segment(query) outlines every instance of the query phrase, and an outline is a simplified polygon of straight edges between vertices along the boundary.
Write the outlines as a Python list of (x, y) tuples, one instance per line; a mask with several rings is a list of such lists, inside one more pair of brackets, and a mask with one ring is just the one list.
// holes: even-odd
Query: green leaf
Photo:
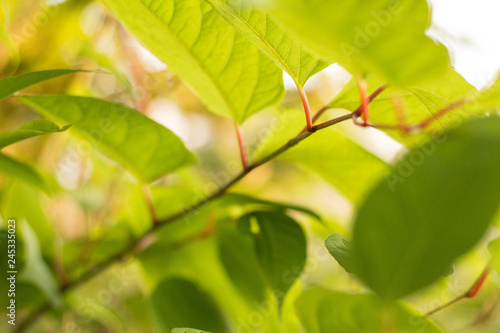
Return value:
[[(16, 181), (11, 183), (5, 189), (3, 198), (1, 202), (1, 211), (4, 216), (8, 216), (15, 217), (19, 219), (25, 219), (29, 225), (31, 229), (35, 232), (37, 240), (42, 244), (53, 244), (55, 241), (55, 235), (56, 231), (52, 222), (49, 217), (44, 204), (44, 194), (36, 188), (22, 182)], [(42, 246), (42, 256), (49, 258), (54, 255), (54, 247), (48, 246)]]
[(48, 192), (49, 188), (47, 184), (39, 173), (29, 165), (16, 160), (4, 154), (0, 153), (0, 172), (8, 177), (19, 180)]
[(29, 122), (20, 127), (19, 129), (0, 133), (0, 149), (4, 148), (7, 146), (26, 139), (41, 135), (59, 132), (62, 132), (69, 128), (72, 125), (67, 125), (61, 128), (54, 123), (50, 121), (42, 120), (38, 120)]
[(173, 333), (211, 333), (209, 332), (203, 331), (195, 329), (189, 328), (175, 328), (170, 332)]
[(248, 195), (240, 193), (228, 193), (222, 197), (219, 201), (219, 205), (223, 206), (240, 205), (254, 205), (252, 204), (262, 205), (273, 208), (279, 210), (292, 210), (306, 214), (314, 218), (319, 221), (321, 221), (321, 217), (313, 211), (309, 209), (302, 206), (286, 203), (272, 201), (261, 199)]
[(429, 77), (439, 77), (447, 68), (449, 61), (445, 47), (436, 43), (425, 34), (430, 19), (427, 1), (415, 0), (406, 1), (378, 0), (330, 1), (322, 0), (313, 2), (306, 0), (271, 0), (266, 2), (268, 11), (306, 46), (324, 59), (336, 62), (354, 73), (365, 72), (379, 74), (392, 83), (399, 85), (404, 85)]
[[(326, 239), (325, 244), (329, 252), (335, 259), (339, 264), (342, 267), (349, 273), (354, 273), (355, 269), (355, 263), (353, 255), (352, 241), (347, 237), (340, 234), (332, 234)], [(448, 268), (443, 274), (442, 276), (451, 276), (454, 272), (454, 265), (455, 264), (451, 263)]]
[(231, 117), (240, 123), (256, 112), (279, 102), (284, 92), (281, 70), (242, 35), (240, 34), (227, 22), (204, 0), (171, 1), (151, 0), (133, 0), (129, 1), (111, 0), (104, 0), (104, 2), (136, 37), (153, 53), (168, 65), (170, 70), (189, 84), (200, 97), (210, 111), (218, 115)]
[(384, 304), (379, 298), (369, 294), (351, 294), (338, 292), (322, 288), (311, 288), (303, 293), (296, 301), (295, 305), (299, 319), (305, 331), (309, 333), (338, 332), (353, 332), (374, 333), (385, 332), (389, 327), (392, 332), (420, 333), (445, 333), (434, 322), (424, 317), (416, 311), (403, 303)]
[[(278, 157), (279, 159), (295, 163), (317, 173), (354, 203), (358, 203), (364, 196), (367, 190), (371, 188), (387, 168), (387, 164), (351, 140), (335, 128), (327, 128), (316, 133)], [(256, 154), (257, 158), (264, 156), (284, 144), (299, 133), (303, 126), (303, 112), (295, 112), (294, 108), (285, 111), (279, 125), (269, 131), (269, 135), (259, 147)]]
[(353, 243), (356, 273), (366, 284), (383, 298), (393, 299), (405, 296), (431, 284), (448, 271), (451, 262), (471, 249), (482, 236), (495, 216), (500, 205), (500, 175), (497, 170), (500, 163), (500, 118), (492, 117), (468, 122), (458, 128), (431, 140), (407, 154), (375, 188), (358, 211), (354, 224)]
[(500, 272), (500, 238), (497, 238), (489, 243), (488, 245), (488, 249), (492, 257), (491, 264), (492, 262), (492, 267), (498, 272)]
[(138, 112), (119, 104), (92, 98), (63, 95), (54, 95), (52, 96), (28, 96), (16, 97), (21, 101), (41, 114), (55, 121), (73, 124), (72, 128), (78, 131), (81, 137), (96, 146), (109, 156), (122, 163), (125, 167), (139, 178), (145, 181), (152, 181), (164, 174), (193, 163), (195, 158), (185, 147), (179, 138), (166, 128)]
[(19, 280), (32, 283), (40, 289), (54, 307), (60, 307), (63, 303), (61, 295), (57, 281), (53, 273), (41, 255), (40, 245), (35, 233), (27, 223), (23, 222), (24, 223), (19, 223), (18, 227), (22, 228), (24, 237), (24, 245), (26, 249), (26, 260), (22, 271), (19, 275)]
[(351, 240), (347, 237), (340, 234), (332, 234), (326, 239), (325, 244), (329, 252), (342, 267), (349, 273), (353, 273), (354, 269), (353, 255), (352, 250), (352, 244)]
[(266, 278), (260, 269), (259, 262), (255, 252), (252, 236), (243, 232), (235, 226), (228, 226), (217, 234), (218, 249), (220, 260), (224, 267), (227, 274), (235, 286), (244, 297), (252, 304), (264, 301), (267, 297), (267, 289)]
[(243, 216), (240, 220), (240, 226), (253, 235), (255, 249), (259, 263), (267, 280), (280, 304), (283, 300), (285, 294), (299, 276), (304, 268), (307, 254), (307, 242), (304, 232), (298, 223), (288, 216), (280, 212), (268, 211), (256, 211)]
[[(440, 110), (455, 102), (467, 98), (474, 98), (479, 92), (454, 70), (450, 68), (439, 79), (428, 78), (416, 85), (411, 85), (404, 88), (388, 87), (369, 105), (369, 120), (375, 124), (398, 125), (397, 113), (394, 107), (393, 100), (395, 98), (401, 101), (408, 125), (417, 124), (434, 115)], [(384, 130), (388, 135), (409, 146), (413, 146), (429, 138), (431, 133), (436, 130), (441, 130), (453, 127), (467, 119), (485, 112), (476, 110), (471, 105), (466, 104), (448, 113), (434, 122), (421, 134), (404, 135), (398, 130)], [(329, 104), (329, 107), (346, 109), (350, 111), (356, 110), (360, 104), (360, 99), (356, 81), (352, 78)], [(368, 92), (372, 92), (387, 82), (379, 76), (373, 76), (367, 79)]]
[(329, 63), (322, 61), (305, 50), (299, 41), (295, 39), (284, 30), (271, 18), (264, 12), (258, 9), (254, 6), (243, 0), (207, 0), (219, 14), (271, 59), (283, 70), (291, 76), (298, 85), (303, 86), (308, 79), (313, 75), (326, 67)]
[(0, 79), (0, 100), (4, 99), (12, 95), (21, 90), (41, 82), (54, 78), (65, 75), (70, 74), (77, 72), (87, 72), (82, 70), (58, 69), (56, 70), (49, 70), (34, 72), (27, 73), (11, 77)]
[(475, 103), (474, 107), (480, 110), (487, 111), (489, 112), (494, 110), (498, 110), (500, 107), (500, 73), (497, 78), (493, 83), (493, 84), (483, 91), (479, 93), (476, 100), (474, 101)]
[(191, 281), (179, 278), (167, 278), (161, 282), (153, 292), (150, 301), (152, 307), (153, 315), (157, 328), (157, 332), (168, 332), (177, 327), (194, 327), (205, 330), (216, 332), (224, 332), (228, 331), (223, 315), (214, 301), (209, 294), (202, 290)]

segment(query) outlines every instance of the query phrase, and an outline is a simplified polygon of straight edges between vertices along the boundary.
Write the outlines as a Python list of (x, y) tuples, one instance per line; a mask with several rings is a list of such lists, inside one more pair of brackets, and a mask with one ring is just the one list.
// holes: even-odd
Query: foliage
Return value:
[[(499, 80), (479, 91), (451, 67), (447, 49), (427, 35), (432, 13), (426, 0), (327, 1), (283, 0), (253, 1), (234, 0), (26, 1), (0, 0), (2, 23), (0, 27), (0, 225), (1, 271), (16, 271), (16, 327), (3, 320), (0, 325), (1, 332), (150, 332), (198, 333), (209, 332), (444, 332), (457, 327), (456, 319), (471, 332), (497, 332), (500, 322), (492, 309), (498, 279), (485, 280), (491, 270), (499, 270), (498, 211), (500, 204), (500, 119)], [(329, 89), (326, 68), (333, 63), (350, 79), (335, 81), (336, 90)], [(7, 319), (10, 283), (0, 282), (1, 315)], [(382, 139), (400, 147), (394, 159), (380, 153)], [(15, 252), (11, 252), (12, 227), (15, 221)], [(296, 87), (285, 86), (283, 75), (289, 76)]]

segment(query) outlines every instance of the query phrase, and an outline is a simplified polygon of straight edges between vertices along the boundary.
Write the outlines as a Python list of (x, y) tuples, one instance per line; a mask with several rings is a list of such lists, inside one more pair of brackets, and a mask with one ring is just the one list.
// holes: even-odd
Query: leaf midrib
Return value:
[[(233, 106), (232, 106), (224, 92), (221, 90), (217, 82), (207, 70), (207, 68), (200, 62), (198, 58), (193, 56), (191, 50), (177, 35), (173, 33), (168, 25), (153, 11), (149, 8), (146, 4), (139, 0), (140, 1), (136, 1), (141, 4), (160, 24), (162, 26), (166, 27), (165, 31), (172, 37), (176, 40), (179, 45), (188, 53), (201, 70), (203, 70), (204, 76), (207, 77), (221, 97), (223, 101), (231, 112), (234, 118), (238, 119), (238, 116)], [(201, 17), (203, 22), (203, 14), (200, 6)], [(233, 48), (231, 48), (231, 53), (233, 52)]]
[[(255, 35), (258, 39), (262, 41), (267, 48), (274, 56), (274, 57), (278, 62), (282, 70), (286, 72), (292, 77), (294, 81), (297, 86), (302, 86), (299, 82), (299, 80), (293, 73), (290, 67), (286, 63), (285, 61), (279, 54), (268, 42), (261, 34), (257, 32), (253, 26), (252, 26), (230, 7), (226, 4), (219, 0), (207, 0), (213, 7), (215, 11), (219, 12), (216, 7), (211, 4), (214, 3), (218, 5), (220, 9), (225, 11), (229, 14), (233, 16), (236, 20), (249, 28)], [(287, 34), (284, 31), (282, 38)], [(301, 45), (299, 43), (299, 50), (301, 49)], [(300, 58), (299, 60), (299, 69), (300, 67)], [(267, 14), (265, 14), (267, 20)], [(234, 28), (239, 32), (237, 28)], [(259, 49), (261, 48), (256, 45)], [(233, 27), (235, 26), (231, 24)], [(224, 17), (223, 15), (220, 16)]]

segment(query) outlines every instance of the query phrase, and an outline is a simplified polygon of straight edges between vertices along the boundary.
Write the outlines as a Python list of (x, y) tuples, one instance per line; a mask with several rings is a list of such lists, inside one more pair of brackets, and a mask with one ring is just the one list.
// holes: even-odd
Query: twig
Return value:
[[(387, 88), (387, 85), (383, 85), (379, 87), (368, 97), (368, 99), (369, 103), (370, 103)], [(317, 121), (324, 112), (331, 108), (328, 104), (324, 106), (318, 111), (317, 112), (312, 119), (313, 123)], [(351, 115), (355, 115), (358, 117), (360, 116), (362, 111), (362, 107), (360, 105)], [(313, 125), (313, 128), (320, 126), (319, 130), (320, 129), (323, 128), (324, 124), (328, 124), (330, 122), (328, 121), (324, 123), (319, 125)], [(307, 127), (304, 127), (300, 133), (301, 134), (307, 131)]]
[(464, 299), (470, 299), (476, 296), (486, 280), (490, 272), (491, 268), (489, 263), (485, 268), (481, 274), (470, 288), (465, 292), (457, 297), (446, 303), (432, 310), (425, 314), (425, 317), (428, 317)]

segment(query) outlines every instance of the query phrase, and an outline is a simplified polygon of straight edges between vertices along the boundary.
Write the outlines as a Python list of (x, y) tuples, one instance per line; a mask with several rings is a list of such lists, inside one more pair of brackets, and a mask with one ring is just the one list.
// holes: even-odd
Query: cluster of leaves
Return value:
[[(500, 173), (500, 119), (494, 115), (500, 105), (500, 83), (480, 93), (450, 67), (446, 49), (425, 35), (430, 16), (427, 1), (337, 1), (271, 0), (263, 4), (236, 0), (102, 0), (121, 23), (197, 95), (211, 113), (230, 118), (239, 126), (254, 114), (281, 103), (284, 95), (283, 71), (293, 78), (308, 118), (310, 109), (303, 87), (309, 78), (333, 63), (340, 64), (354, 76), (325, 108), (355, 111), (360, 103), (357, 84), (366, 81), (368, 92), (389, 85), (369, 106), (373, 121), (382, 124), (397, 124), (399, 120), (393, 104), (396, 99), (408, 113), (407, 122), (419, 122), (458, 102), (459, 107), (436, 120), (425, 132), (409, 136), (391, 129), (385, 132), (410, 149), (393, 167), (364, 149), (343, 131), (324, 127), (299, 134), (304, 126), (304, 116), (290, 108), (285, 128), (270, 132), (253, 154), (254, 162), (220, 189), (204, 194), (185, 186), (167, 186), (154, 182), (197, 163), (196, 155), (171, 131), (135, 109), (103, 99), (62, 94), (54, 95), (20, 95), (16, 93), (40, 82), (83, 71), (73, 70), (50, 70), (33, 72), (0, 79), (0, 99), (13, 98), (46, 119), (25, 123), (18, 129), (0, 133), (0, 150), (30, 138), (67, 131), (125, 169), (137, 183), (129, 182), (129, 190), (142, 194), (140, 187), (145, 188), (146, 200), (136, 200), (125, 223), (120, 215), (112, 217), (119, 222), (103, 231), (96, 244), (69, 243), (64, 245), (62, 262), (67, 278), (63, 282), (46, 262), (57, 255), (49, 249), (40, 249), (40, 242), (55, 243), (49, 221), (34, 223), (44, 218), (43, 210), (36, 205), (27, 210), (16, 198), (41, 202), (41, 191), (52, 197), (65, 191), (51, 173), (47, 173), (6, 153), (0, 153), (0, 172), (13, 181), (10, 190), (2, 193), (2, 217), (22, 219), (18, 247), (19, 288), (23, 301), (37, 314), (79, 303), (65, 294), (128, 255), (137, 255), (139, 269), (151, 290), (146, 300), (155, 329), (160, 332), (298, 331), (301, 327), (308, 332), (443, 332), (442, 328), (399, 299), (424, 289), (450, 273), (453, 262), (473, 249), (491, 225), (500, 204)], [(310, 209), (291, 204), (264, 200), (249, 195), (226, 192), (255, 168), (276, 157), (314, 171), (357, 207), (350, 237), (335, 233), (326, 239), (326, 248), (342, 267), (366, 287), (362, 293), (337, 292), (334, 285), (305, 288), (298, 278), (305, 272), (312, 235), (307, 235), (304, 227), (328, 229), (329, 225)], [(79, 317), (86, 317), (85, 311), (77, 309)], [(88, 265), (77, 265), (85, 257)]]

